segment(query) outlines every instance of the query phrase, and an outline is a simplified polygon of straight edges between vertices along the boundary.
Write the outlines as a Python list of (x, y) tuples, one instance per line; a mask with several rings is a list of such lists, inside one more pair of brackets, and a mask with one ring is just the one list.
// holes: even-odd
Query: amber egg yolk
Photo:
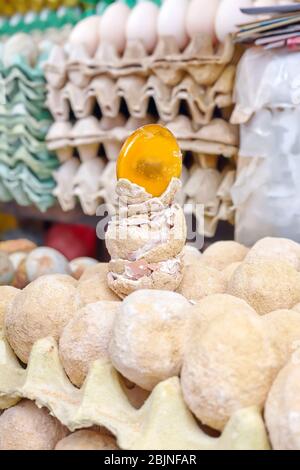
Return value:
[(164, 193), (173, 177), (179, 178), (182, 170), (182, 155), (176, 139), (170, 131), (162, 126), (158, 125), (146, 125), (133, 133), (127, 140), (123, 146), (120, 153), (117, 164), (117, 179), (126, 179), (144, 188), (150, 194), (154, 197), (160, 196)]

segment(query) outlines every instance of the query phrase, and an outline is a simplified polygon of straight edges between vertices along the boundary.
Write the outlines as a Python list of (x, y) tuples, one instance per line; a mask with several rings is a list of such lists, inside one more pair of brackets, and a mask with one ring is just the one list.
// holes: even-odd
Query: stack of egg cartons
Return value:
[(235, 75), (235, 49), (229, 36), (224, 42), (216, 42), (213, 24), (220, 2), (214, 2), (206, 22), (194, 23), (194, 15), (205, 12), (203, 0), (166, 0), (160, 8), (155, 2), (145, 0), (137, 4), (132, 10), (122, 1), (116, 2), (107, 8), (102, 16), (91, 17), (78, 24), (71, 34), (67, 45), (53, 49), (45, 67), (45, 72), (48, 82), (48, 106), (55, 120), (47, 136), (48, 148), (56, 152), (62, 164), (55, 175), (57, 186), (54, 192), (64, 210), (71, 210), (79, 200), (85, 213), (94, 215), (98, 205), (104, 202), (115, 205), (114, 189), (116, 160), (124, 140), (137, 128), (145, 124), (156, 122), (166, 125), (176, 136), (184, 153), (183, 189), (179, 202), (203, 205), (205, 218), (205, 232), (207, 236), (214, 236), (219, 220), (233, 221), (234, 212), (229, 191), (235, 179), (235, 160), (238, 150), (238, 129), (227, 121), (231, 112), (233, 86)]
[(5, 202), (14, 200), (20, 205), (25, 206), (34, 205), (44, 212), (54, 203), (53, 189), (55, 185), (52, 174), (58, 163), (56, 155), (48, 151), (45, 141), (45, 137), (52, 122), (52, 118), (45, 106), (46, 90), (44, 75), (40, 65), (41, 58), (38, 48), (30, 36), (23, 34), (17, 34), (3, 44), (1, 50), (0, 70), (1, 88), (0, 117), (0, 201)]

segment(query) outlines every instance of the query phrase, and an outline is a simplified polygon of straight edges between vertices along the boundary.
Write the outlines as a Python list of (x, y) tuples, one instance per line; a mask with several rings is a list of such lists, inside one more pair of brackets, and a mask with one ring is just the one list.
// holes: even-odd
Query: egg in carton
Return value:
[[(184, 403), (178, 378), (172, 378), (160, 383), (154, 390), (143, 406), (138, 411), (129, 403), (121, 385), (116, 371), (109, 362), (100, 360), (95, 362), (84, 385), (80, 390), (72, 385), (65, 374), (60, 360), (56, 343), (52, 338), (45, 338), (34, 344), (27, 369), (21, 367), (5, 339), (1, 340), (0, 388), (2, 409), (13, 406), (22, 396), (36, 402), (39, 407), (47, 407), (58, 420), (72, 431), (96, 425), (103, 426), (115, 435), (121, 449), (132, 450), (144, 449), (195, 450), (249, 449), (258, 450), (268, 450), (269, 446), (266, 433), (260, 413), (255, 407), (239, 411), (230, 420), (220, 438), (209, 438), (200, 428)], [(144, 430), (141, 434), (140, 429)]]
[[(17, 240), (10, 240), (4, 241), (0, 243), (0, 251), (8, 257), (11, 264), (13, 273), (10, 283), (12, 287), (3, 287), (4, 294), (3, 299), (4, 303), (10, 299), (12, 300), (17, 294), (19, 292), (18, 289), (23, 288), (27, 283), (27, 278), (25, 283), (23, 275), (20, 271), (20, 267), (23, 262), (32, 251), (37, 248), (36, 244), (29, 240), (25, 239), (19, 239)], [(1, 314), (3, 312), (4, 304), (2, 304)]]
[[(163, 397), (169, 400), (173, 397), (171, 383), (175, 384), (182, 406), (176, 399), (174, 405), (194, 422), (185, 402), (201, 421), (224, 433), (232, 419), (250, 405), (253, 419), (250, 433), (253, 445), (262, 446), (261, 437), (266, 435), (260, 414), (271, 384), (282, 364), (286, 362), (285, 357), (299, 331), (299, 321), (296, 312), (280, 312), (276, 315), (270, 314), (267, 321), (242, 300), (226, 294), (210, 295), (194, 306), (180, 294), (162, 291), (144, 291), (133, 294), (122, 303), (113, 301), (90, 304), (79, 311), (81, 301), (75, 293), (79, 290), (82, 299), (82, 287), (98, 273), (105, 272), (105, 265), (91, 267), (79, 284), (67, 276), (46, 276), (35, 281), (23, 291), (17, 291), (13, 301), (5, 297), (3, 287), (1, 297), (7, 306), (5, 318), (5, 341), (1, 349), (0, 392), (4, 399), (22, 395), (36, 401), (41, 406), (47, 406), (58, 419), (72, 429), (91, 425), (91, 420), (104, 426), (117, 436), (121, 447), (129, 447), (121, 443), (121, 430), (129, 432), (128, 425), (131, 421), (125, 409), (134, 411), (134, 425), (138, 439), (147, 439), (149, 427), (143, 421), (145, 411), (150, 420), (163, 417), (167, 410)], [(151, 393), (147, 407), (141, 407), (147, 395), (140, 401), (139, 412), (130, 407), (123, 391), (122, 410), (111, 381), (98, 372), (107, 366), (108, 375), (120, 385), (116, 370)], [(249, 252), (246, 248), (234, 242), (214, 244), (203, 258), (203, 263), (218, 265), (220, 270), (238, 260), (243, 261)], [(182, 436), (190, 436), (185, 427), (180, 434), (175, 426), (174, 436), (168, 432), (161, 446), (169, 444), (171, 449), (186, 445), (186, 439), (182, 440)], [(23, 362), (28, 363), (27, 371), (15, 361), (17, 373), (7, 359), (8, 341)], [(218, 385), (224, 381), (224, 367), (228, 372), (235, 370), (236, 374), (225, 374), (226, 381), (236, 386), (225, 388), (225, 396), (220, 397)], [(211, 377), (202, 387), (207, 375), (207, 349), (211, 345), (210, 359), (218, 366), (209, 368)], [(152, 400), (160, 388), (169, 383), (168, 387), (158, 399), (156, 406), (151, 406)], [(289, 334), (282, 334), (287, 321), (295, 318)], [(220, 275), (216, 268), (204, 268), (200, 257), (197, 266)], [(232, 332), (228, 326), (234, 317), (237, 331)], [(282, 348), (282, 357), (272, 355), (277, 347)], [(183, 362), (184, 366), (181, 376), (183, 395), (178, 377)], [(186, 420), (174, 419), (174, 424), (181, 425)], [(236, 429), (235, 435), (237, 439), (245, 435)], [(251, 444), (240, 440), (240, 449)], [(139, 444), (130, 436), (132, 448)], [(258, 381), (259, 387), (251, 387), (249, 392), (248, 383), (256, 385)], [(161, 348), (152, 347), (158, 339)], [(276, 327), (278, 320), (282, 321), (279, 331)], [(188, 345), (186, 327), (190, 328)], [(40, 329), (31, 328), (37, 321)], [(156, 408), (162, 402), (164, 411)], [(172, 405), (171, 416), (177, 416)], [(268, 449), (268, 442), (264, 437), (263, 442)], [(55, 344), (59, 338), (59, 352)], [(149, 349), (153, 354), (149, 362)], [(221, 342), (222, 349), (215, 347)], [(154, 432), (160, 432), (160, 425)], [(199, 392), (194, 395), (193, 388)], [(219, 442), (209, 440), (210, 444)]]
[[(300, 325), (298, 310), (300, 277), (299, 272), (299, 245), (289, 240), (264, 239), (251, 249), (232, 241), (215, 243), (201, 255), (193, 255), (194, 261), (185, 262), (185, 283), (180, 294), (172, 292), (147, 290), (136, 292), (121, 302), (112, 301), (86, 305), (80, 312), (84, 289), (96, 279), (97, 290), (100, 296), (106, 294), (104, 282), (107, 274), (107, 265), (92, 266), (77, 283), (67, 276), (46, 276), (35, 281), (23, 291), (17, 292), (12, 304), (1, 289), (1, 312), (6, 305), (5, 324), (5, 341), (1, 343), (0, 378), (0, 394), (4, 400), (24, 396), (51, 410), (52, 414), (72, 430), (83, 426), (102, 425), (116, 435), (121, 448), (130, 449), (152, 446), (188, 447), (186, 439), (190, 435), (186, 428), (176, 429), (187, 421), (173, 411), (173, 405), (194, 421), (188, 409), (204, 424), (225, 433), (233, 418), (251, 405), (251, 443), (237, 426), (234, 435), (239, 441), (239, 448), (268, 449), (268, 444), (260, 413), (266, 406), (271, 410), (266, 422), (273, 440), (281, 432), (280, 420), (275, 419), (279, 413), (284, 419), (296, 402), (297, 388), (287, 386), (297, 380), (296, 373), (288, 383), (285, 369), (276, 380), (281, 369), (286, 366), (299, 341)], [(116, 370), (129, 380), (151, 393), (145, 405), (136, 410), (128, 406), (127, 399), (122, 400), (122, 410), (111, 379), (117, 377)], [(208, 276), (223, 279), (214, 294), (202, 290)], [(297, 427), (288, 427), (290, 448), (297, 446)], [(234, 263), (240, 264), (227, 281), (222, 272)], [(145, 441), (152, 433), (150, 424), (154, 418), (157, 441)], [(27, 366), (26, 371), (10, 353), (10, 346)], [(174, 398), (170, 384), (176, 385), (181, 405)], [(171, 425), (164, 399), (172, 406)], [(168, 429), (161, 422), (156, 420), (167, 414)], [(131, 433), (132, 415), (127, 410), (133, 411), (135, 435)], [(292, 395), (287, 402), (285, 394), (287, 388)], [(184, 247), (184, 260), (190, 251)], [(193, 305), (189, 300), (198, 298), (198, 302)], [(188, 278), (193, 289), (187, 289)], [(103, 368), (108, 372), (109, 380), (103, 372)], [(55, 344), (59, 339), (59, 352)], [(144, 422), (145, 412), (149, 421)], [(158, 394), (157, 403), (152, 401)]]

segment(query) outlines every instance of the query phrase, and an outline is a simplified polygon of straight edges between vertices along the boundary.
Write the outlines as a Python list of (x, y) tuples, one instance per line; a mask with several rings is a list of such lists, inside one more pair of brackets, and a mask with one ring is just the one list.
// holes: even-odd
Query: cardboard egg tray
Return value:
[(210, 37), (203, 35), (199, 35), (193, 39), (183, 52), (179, 51), (176, 41), (171, 37), (162, 37), (152, 55), (148, 55), (141, 41), (129, 41), (121, 58), (111, 44), (101, 43), (94, 57), (90, 57), (82, 46), (71, 47), (68, 56), (64, 53), (63, 49), (58, 46), (53, 50), (45, 66), (45, 73), (48, 83), (54, 88), (61, 88), (68, 80), (77, 86), (83, 88), (87, 86), (94, 77), (105, 74), (113, 78), (136, 75), (146, 77), (154, 74), (166, 85), (175, 86), (187, 75), (192, 76), (198, 85), (211, 86), (218, 80), (226, 65), (234, 60), (235, 48), (230, 38), (224, 43), (214, 47)]
[(12, 168), (0, 162), (0, 200), (4, 202), (15, 200), (19, 205), (24, 206), (36, 205), (41, 211), (46, 211), (48, 207), (52, 206), (55, 201), (55, 199), (52, 193), (55, 185), (53, 178), (47, 178), (44, 180), (39, 180), (23, 162), (19, 163)]
[[(115, 163), (124, 142), (138, 127), (155, 122), (165, 125), (174, 133), (184, 154), (189, 151), (193, 156), (194, 164), (192, 169), (184, 168), (182, 178), (184, 185), (178, 199), (180, 204), (191, 203), (191, 208), (200, 203), (204, 206), (205, 236), (215, 235), (219, 219), (234, 223), (234, 211), (230, 193), (235, 174), (235, 165), (239, 145), (238, 128), (228, 123), (232, 102), (232, 94), (239, 55), (230, 38), (223, 44), (213, 45), (210, 38), (202, 35), (193, 39), (183, 52), (179, 51), (175, 41), (169, 37), (161, 38), (154, 53), (149, 56), (140, 41), (129, 41), (121, 58), (110, 44), (101, 43), (94, 57), (89, 57), (82, 46), (68, 46), (67, 50), (58, 45), (53, 48), (44, 68), (48, 91), (47, 105), (55, 120), (46, 137), (48, 150), (56, 153), (62, 165), (54, 174), (57, 186), (53, 192), (64, 211), (72, 210), (79, 201), (85, 214), (94, 215), (99, 205), (103, 203), (113, 207), (117, 204), (115, 193)], [(229, 159), (223, 173), (217, 170), (217, 155)], [(202, 160), (213, 158), (213, 168), (206, 167)], [(122, 114), (125, 102), (130, 118)], [(104, 168), (102, 157), (104, 153), (109, 162)], [(96, 117), (96, 108), (101, 110), (101, 118)], [(215, 118), (217, 108), (221, 117)], [(192, 209), (196, 218), (201, 217)]]
[[(70, 122), (55, 122), (50, 129), (47, 138), (48, 148), (56, 152), (63, 165), (54, 174), (56, 187), (53, 193), (58, 200), (63, 210), (67, 211), (75, 209), (78, 199), (85, 214), (95, 215), (99, 205), (103, 203), (113, 209), (117, 204), (115, 191), (116, 177), (116, 159), (125, 140), (138, 126), (148, 122), (153, 122), (153, 117), (149, 116), (143, 121), (132, 118), (126, 121), (124, 116), (120, 115), (115, 119), (104, 118), (100, 121), (93, 116), (79, 120), (72, 126)], [(195, 204), (201, 204), (204, 208), (205, 225), (204, 230), (206, 236), (211, 237), (215, 235), (219, 219), (233, 223), (234, 219), (234, 210), (230, 193), (235, 177), (235, 167), (234, 163), (238, 152), (238, 133), (236, 127), (221, 119), (216, 119), (195, 131), (191, 120), (185, 116), (178, 116), (175, 120), (167, 125), (177, 138), (184, 153), (193, 150), (195, 163), (190, 170), (184, 169), (182, 177), (183, 183), (183, 188), (178, 201), (181, 205), (188, 203), (194, 208), (193, 212), (196, 217), (201, 217), (196, 211)], [(228, 163), (223, 172), (217, 170), (218, 155), (222, 155), (228, 158)], [(109, 161), (105, 166), (104, 159), (98, 157), (101, 144)], [(74, 156), (75, 148), (78, 152), (80, 160)], [(198, 227), (202, 227), (200, 219)]]
[(52, 177), (53, 170), (59, 165), (56, 155), (47, 150), (45, 139), (52, 121), (49, 111), (45, 108), (46, 92), (46, 85), (44, 75), (38, 64), (34, 67), (29, 66), (22, 58), (16, 57), (13, 65), (6, 68), (0, 61), (0, 78), (2, 91), (0, 105), (0, 200), (4, 202), (14, 200), (20, 205), (24, 206), (34, 204), (43, 212), (56, 201), (52, 193), (54, 186), (54, 181)]
[(22, 397), (35, 401), (38, 406), (48, 408), (52, 415), (72, 431), (97, 425), (104, 427), (116, 436), (120, 448), (127, 450), (251, 450), (269, 450), (269, 444), (261, 413), (255, 408), (241, 410), (233, 416), (219, 438), (210, 437), (202, 431), (184, 402), (179, 379), (175, 377), (160, 383), (153, 391), (143, 406), (137, 410), (129, 402), (121, 386), (117, 372), (109, 362), (95, 361), (82, 388), (78, 389), (71, 384), (66, 375), (61, 364), (56, 343), (52, 338), (46, 338), (38, 341), (33, 347), (27, 369), (23, 369), (3, 336), (0, 341), (0, 408), (4, 409), (13, 406)]
[(137, 118), (144, 118), (148, 112), (150, 100), (153, 99), (160, 119), (166, 122), (173, 120), (179, 114), (180, 106), (184, 103), (193, 121), (197, 124), (208, 124), (212, 118), (215, 108), (226, 108), (232, 105), (232, 91), (235, 74), (235, 66), (229, 64), (222, 72), (220, 76), (213, 86), (208, 88), (197, 83), (193, 77), (186, 76), (175, 86), (168, 85), (155, 75), (149, 77), (133, 76), (125, 76), (116, 80), (104, 74), (93, 78), (87, 86), (82, 88), (69, 81), (61, 90), (49, 86), (47, 103), (50, 110), (55, 119), (68, 121), (71, 109), (76, 118), (80, 119), (92, 115), (97, 101), (103, 116), (114, 118), (120, 113), (122, 99), (126, 104), (130, 115)]
[[(188, 204), (189, 211), (197, 218), (199, 231), (203, 230), (203, 224), (201, 218), (204, 214), (205, 223), (204, 228), (204, 236), (213, 237), (216, 232), (219, 220), (234, 223), (234, 209), (230, 192), (235, 180), (235, 172), (234, 165), (229, 161), (222, 173), (216, 167), (217, 157), (214, 165), (206, 165), (205, 160), (210, 157), (202, 154), (199, 158), (201, 165), (195, 163), (190, 170), (183, 168), (182, 179), (182, 189), (177, 198), (177, 202), (181, 205)], [(64, 163), (54, 174), (56, 185), (53, 193), (57, 198), (63, 210), (67, 211), (75, 209), (78, 199), (84, 213), (90, 215), (95, 215), (99, 206), (104, 203), (111, 214), (117, 205), (117, 199), (115, 191), (116, 179), (116, 162), (109, 162), (105, 165), (106, 160), (96, 157), (81, 164), (77, 158), (72, 158)], [(202, 205), (204, 211), (198, 214), (196, 204)]]
[[(63, 159), (68, 148), (77, 148), (80, 156), (83, 161), (97, 156), (100, 145), (103, 144), (108, 160), (115, 161), (124, 142), (135, 129), (136, 121), (130, 119), (123, 125), (109, 128), (107, 119), (98, 121), (96, 117), (91, 116), (76, 122), (74, 126), (57, 122), (52, 125), (47, 136), (47, 142), (49, 150), (58, 152), (62, 151)], [(164, 123), (174, 134), (178, 140), (182, 150), (205, 154), (222, 155), (228, 158), (237, 157), (239, 141), (238, 129), (223, 119), (214, 119), (207, 125), (195, 127), (190, 119), (183, 115), (178, 115), (172, 122)], [(152, 121), (150, 115), (148, 121)]]

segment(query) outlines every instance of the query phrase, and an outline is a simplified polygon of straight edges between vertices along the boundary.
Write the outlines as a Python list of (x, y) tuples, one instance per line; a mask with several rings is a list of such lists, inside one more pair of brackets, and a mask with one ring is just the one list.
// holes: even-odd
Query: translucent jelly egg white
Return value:
[(127, 40), (141, 40), (146, 48), (147, 52), (151, 53), (154, 49), (156, 45), (157, 41), (157, 23), (159, 11), (159, 7), (151, 1), (147, 0), (137, 4), (130, 14), (127, 24), (126, 33)]
[(126, 44), (126, 27), (129, 16), (131, 11), (129, 7), (123, 2), (117, 1), (110, 5), (105, 11), (103, 15), (101, 20), (100, 37), (100, 41), (107, 42), (114, 45), (118, 53), (122, 53), (124, 51)]
[(184, 49), (188, 43), (188, 37), (186, 29), (186, 19), (187, 9), (189, 4), (189, 0), (165, 0), (161, 7), (160, 12), (158, 18), (158, 32), (159, 36), (172, 36), (176, 41), (180, 49)]
[(81, 21), (75, 26), (70, 35), (69, 40), (70, 45), (83, 45), (85, 48), (88, 54), (92, 57), (95, 53), (99, 43), (99, 36), (101, 17), (99, 16), (91, 16)]
[(224, 41), (227, 35), (236, 31), (237, 29), (236, 25), (240, 23), (251, 21), (251, 17), (240, 12), (240, 8), (253, 6), (251, 0), (222, 0), (218, 9), (216, 16), (215, 26), (217, 38), (222, 42)]
[(214, 38), (215, 36), (215, 20), (217, 11), (220, 4), (221, 0), (191, 0), (187, 11), (186, 20), (186, 26), (187, 32), (190, 38), (193, 38), (195, 35), (203, 33), (207, 34)]

